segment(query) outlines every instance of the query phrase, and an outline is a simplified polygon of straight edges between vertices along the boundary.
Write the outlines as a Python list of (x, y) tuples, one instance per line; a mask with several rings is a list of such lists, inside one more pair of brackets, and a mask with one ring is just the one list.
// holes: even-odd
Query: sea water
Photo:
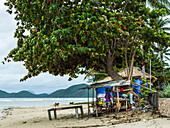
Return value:
[[(53, 106), (54, 103), (59, 103), (61, 105), (67, 105), (71, 102), (78, 103), (83, 102), (87, 102), (88, 98), (0, 98), (0, 121), (3, 116), (4, 116), (2, 112), (4, 110), (2, 109), (13, 108), (17, 108), (30, 107), (34, 107), (49, 106)], [(92, 98), (89, 98), (89, 101), (92, 101)]]
[[(0, 98), (0, 109), (9, 108), (15, 108), (30, 107), (34, 107), (47, 106), (51, 106), (55, 103), (59, 103), (61, 105), (65, 105), (70, 103), (71, 102), (77, 103), (82, 102), (87, 102), (89, 98)], [(92, 100), (92, 98), (89, 99), (91, 102)]]

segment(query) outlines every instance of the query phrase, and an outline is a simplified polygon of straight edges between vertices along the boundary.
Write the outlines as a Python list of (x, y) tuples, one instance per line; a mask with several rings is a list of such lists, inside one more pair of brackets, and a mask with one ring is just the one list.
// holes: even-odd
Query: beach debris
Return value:
[(72, 105), (75, 103), (73, 102), (68, 103), (71, 105)]
[(1, 120), (5, 119), (8, 115), (12, 115), (11, 110), (13, 109), (11, 108), (7, 108), (0, 110), (0, 120)]
[(34, 123), (36, 123), (40, 122), (40, 120), (35, 120)]
[(24, 121), (23, 120), (22, 124), (26, 124), (28, 122)]

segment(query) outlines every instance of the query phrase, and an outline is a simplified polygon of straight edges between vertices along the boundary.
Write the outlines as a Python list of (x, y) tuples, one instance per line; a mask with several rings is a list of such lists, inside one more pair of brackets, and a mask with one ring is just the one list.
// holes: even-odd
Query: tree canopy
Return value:
[[(148, 54), (155, 42), (164, 43), (168, 46), (168, 35), (159, 29), (157, 23), (158, 17), (166, 14), (166, 10), (157, 8), (150, 11), (150, 9), (145, 6), (145, 0), (112, 0), (114, 1), (106, 0), (6, 0), (8, 1), (4, 4), (10, 8), (6, 11), (11, 14), (13, 10), (16, 15), (15, 20), (18, 21), (14, 37), (18, 38), (17, 47), (10, 51), (5, 60), (10, 61), (23, 61), (28, 73), (21, 81), (25, 80), (30, 77), (39, 75), (42, 72), (48, 72), (54, 75), (62, 75), (69, 74), (70, 80), (77, 77), (77, 74), (87, 73), (88, 70), (92, 68), (97, 71), (99, 70), (103, 70), (110, 76), (115, 79), (123, 79), (116, 73), (116, 68), (121, 68), (123, 65), (127, 67), (132, 67), (134, 62), (140, 63), (134, 60), (136, 56), (139, 60), (142, 55), (142, 52), (140, 48), (141, 45), (145, 45), (145, 49)], [(28, 35), (25, 34), (26, 31), (30, 31)], [(129, 70), (130, 75), (132, 71)]]

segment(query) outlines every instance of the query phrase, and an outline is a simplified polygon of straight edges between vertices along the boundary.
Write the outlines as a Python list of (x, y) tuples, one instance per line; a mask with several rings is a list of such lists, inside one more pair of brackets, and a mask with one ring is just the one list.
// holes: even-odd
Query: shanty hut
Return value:
[[(112, 98), (112, 104), (111, 108), (112, 110), (115, 109), (118, 113), (120, 109), (125, 109), (127, 110), (129, 105), (128, 104), (128, 99), (126, 98), (120, 97), (120, 93), (123, 94), (125, 94), (129, 92), (134, 93), (132, 88), (130, 86), (130, 81), (122, 80), (114, 80), (110, 77), (108, 77), (103, 80), (93, 83), (89, 86), (80, 89), (88, 89), (88, 90), (92, 89), (93, 91), (93, 102), (91, 107), (93, 107), (93, 113), (95, 113), (97, 117), (98, 115), (105, 107), (105, 100), (104, 100), (106, 92), (105, 91), (106, 88), (110, 89)], [(88, 96), (88, 115), (90, 112), (89, 97), (89, 93)], [(121, 103), (123, 103), (122, 105), (121, 107)], [(121, 91), (119, 90), (122, 89)], [(116, 93), (116, 97), (115, 95)], [(95, 95), (95, 99), (94, 97)], [(95, 100), (97, 101), (94, 101)]]

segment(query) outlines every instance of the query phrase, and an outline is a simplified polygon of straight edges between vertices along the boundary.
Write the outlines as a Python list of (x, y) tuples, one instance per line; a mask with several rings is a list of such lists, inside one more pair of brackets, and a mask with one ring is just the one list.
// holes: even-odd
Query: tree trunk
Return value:
[[(146, 80), (146, 78), (145, 65), (142, 65), (142, 70), (143, 76)], [(145, 58), (143, 50), (144, 50), (142, 45), (140, 45), (140, 47), (142, 51), (143, 60)], [(144, 60), (143, 63), (145, 62)]]
[(142, 68), (143, 76), (146, 80), (146, 77), (145, 66), (143, 65)]
[(129, 73), (128, 80), (131, 80), (132, 82), (133, 69), (134, 62), (134, 58), (136, 53), (136, 48), (133, 52), (131, 63), (130, 69)]
[(116, 80), (123, 80), (123, 79), (113, 68), (113, 58), (111, 57), (111, 53), (109, 50), (106, 56), (106, 73), (112, 78)]

